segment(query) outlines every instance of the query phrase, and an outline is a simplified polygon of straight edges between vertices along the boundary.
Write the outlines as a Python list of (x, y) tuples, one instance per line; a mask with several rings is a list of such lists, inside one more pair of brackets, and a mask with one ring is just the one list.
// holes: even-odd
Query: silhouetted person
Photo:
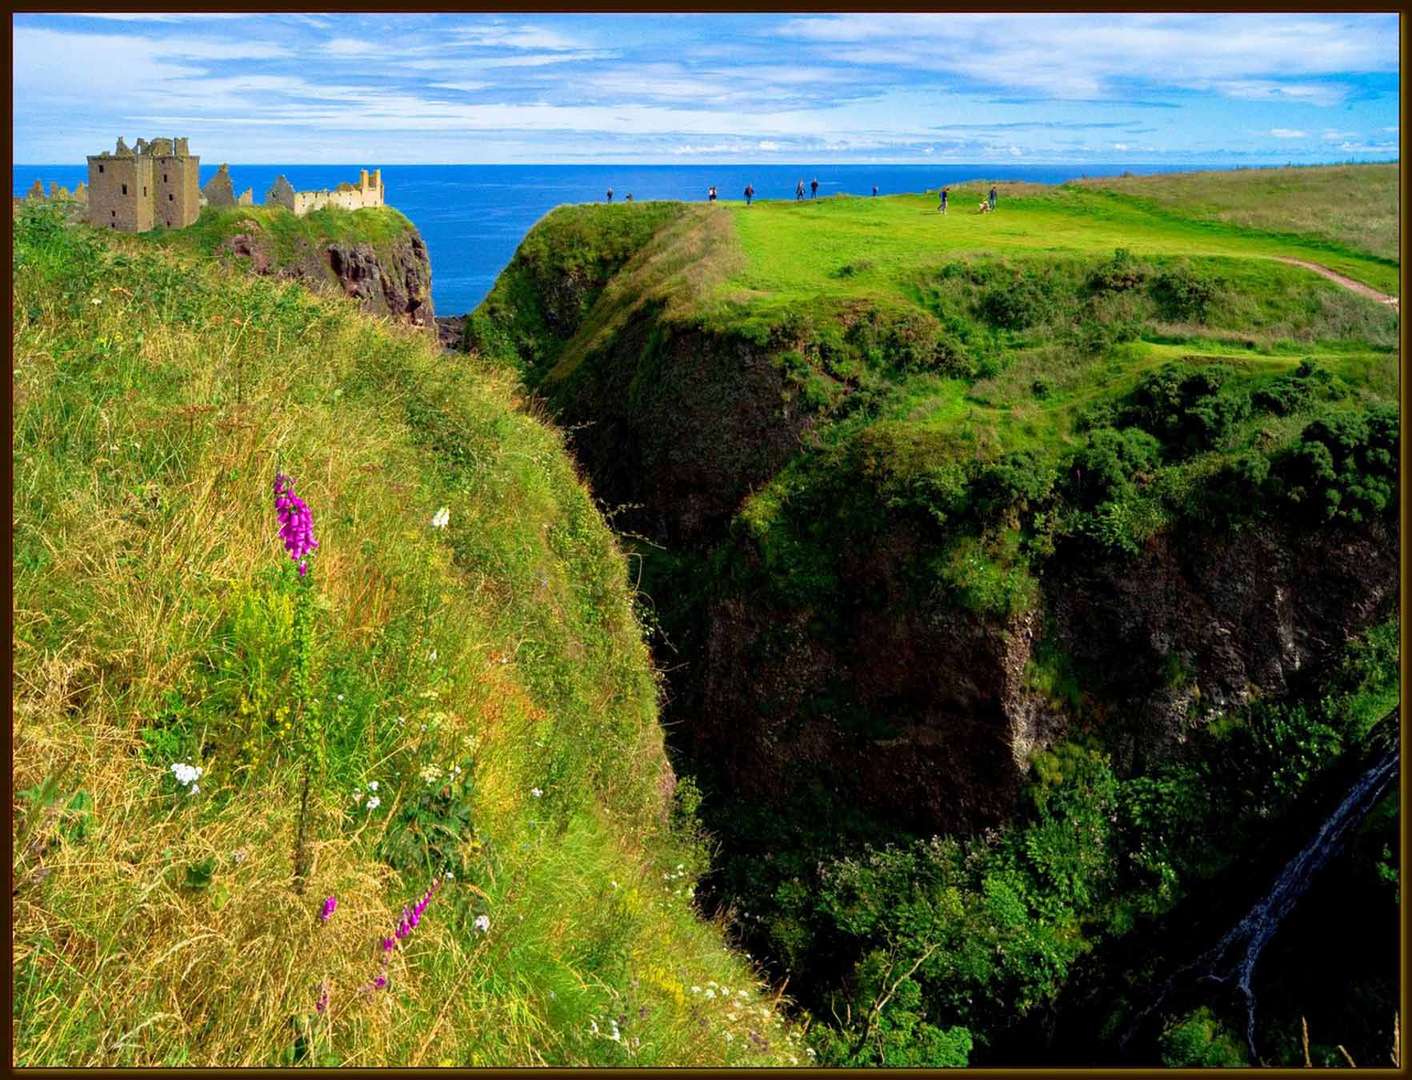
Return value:
[(633, 202), (633, 193), (627, 193), (625, 197), (625, 202)]
[(875, 197), (878, 195), (878, 189), (877, 185), (872, 185), (872, 196)]
[(943, 188), (940, 193), (940, 199), (937, 212), (945, 214), (947, 210), (949, 190), (945, 188)]
[(811, 181), (810, 188), (810, 198), (812, 199), (816, 196), (819, 185), (818, 181), (816, 178)]
[(743, 192), (745, 200), (748, 207), (750, 204), (754, 194), (754, 187), (748, 183)]
[(607, 188), (606, 197), (607, 202), (612, 203), (614, 193), (612, 188)]
[(992, 185), (989, 192), (988, 199), (989, 206), (992, 212), (995, 209), (997, 200), (997, 189), (995, 185)]
[(708, 201), (714, 202), (717, 198), (717, 188), (713, 185), (708, 188)]
[(802, 177), (798, 182), (796, 188), (796, 200), (798, 201), (804, 199), (805, 185)]

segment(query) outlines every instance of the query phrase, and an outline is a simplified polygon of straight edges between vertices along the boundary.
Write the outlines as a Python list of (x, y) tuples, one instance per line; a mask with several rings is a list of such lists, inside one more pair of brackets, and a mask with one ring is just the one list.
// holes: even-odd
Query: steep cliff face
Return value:
[(366, 312), (431, 330), (436, 326), (431, 294), (431, 267), (427, 247), (413, 223), (391, 207), (352, 211), (326, 209), (299, 216), (279, 207), (210, 206), (194, 226), (153, 236), (152, 242), (196, 249), (242, 266), (256, 274), (298, 281), (318, 290), (354, 298)]
[[(1091, 379), (1088, 430), (1116, 431), (1152, 457), (1112, 483), (1129, 494), (1093, 509), (1077, 491), (1088, 464), (1068, 464), (1082, 440), (1066, 404), (1046, 401), (1056, 339), (1068, 345), (1072, 319), (1093, 318), (1094, 276), (1108, 272), (1100, 263), (1038, 263), (1039, 287), (1004, 267), (948, 266), (917, 289), (958, 291), (920, 311), (880, 298), (761, 311), (711, 292), (733, 257), (725, 216), (685, 208), (644, 221), (589, 207), (546, 218), (465, 330), (472, 349), (516, 364), (561, 419), (597, 496), (623, 534), (642, 537), (642, 581), (664, 630), (658, 655), (670, 673), (669, 722), (687, 769), (709, 777), (715, 789), (790, 812), (805, 791), (899, 829), (923, 834), (984, 829), (1008, 820), (1035, 751), (1081, 730), (1096, 735), (1127, 770), (1172, 753), (1189, 729), (1226, 705), (1285, 692), (1290, 672), (1317, 663), (1394, 609), (1396, 541), (1381, 515), (1357, 525), (1299, 528), (1280, 519), (1202, 529), (1201, 493), (1221, 457), (1200, 458), (1157, 424), (1158, 437), (1126, 417), (1137, 384), (1159, 366), (1137, 345), (1062, 361)], [(1249, 405), (1285, 367), (1188, 357), (1172, 379), (1223, 379), (1249, 434), (1222, 439), (1271, 438)], [(1023, 396), (1015, 406), (966, 388), (986, 366), (1013, 368)], [(1263, 280), (1231, 304), (1233, 327), (1289, 320), (1259, 293)], [(1094, 543), (1123, 514), (1157, 516), (1132, 539)], [(1030, 318), (1017, 303), (1053, 313), (1026, 336), (1002, 329)], [(1198, 418), (1227, 407), (1214, 389), (1190, 407)], [(1116, 277), (1159, 274), (1124, 264)], [(1203, 481), (1184, 479), (1201, 460)]]
[(387, 244), (332, 242), (296, 250), (294, 259), (280, 258), (257, 221), (249, 223), (249, 227), (226, 240), (224, 246), (228, 253), (248, 260), (251, 272), (297, 280), (326, 291), (336, 289), (359, 302), (365, 311), (424, 327), (436, 327), (430, 288), (431, 267), (424, 241), (415, 230)]

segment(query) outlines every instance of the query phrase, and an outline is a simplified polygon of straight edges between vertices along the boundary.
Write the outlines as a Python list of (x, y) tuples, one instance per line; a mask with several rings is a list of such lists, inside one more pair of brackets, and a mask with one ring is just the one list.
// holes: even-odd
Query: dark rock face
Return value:
[(329, 268), (347, 295), (358, 300), (365, 310), (427, 328), (435, 328), (435, 319), (430, 290), (430, 263), (425, 243), (415, 231), (395, 245), (386, 266), (370, 244), (330, 245), (324, 250)]
[(753, 342), (692, 327), (663, 328), (651, 311), (634, 319), (611, 343), (612, 359), (586, 359), (570, 384), (550, 391), (564, 425), (574, 430), (573, 442), (601, 500), (611, 505), (633, 504), (616, 525), (674, 545), (693, 545), (717, 538), (748, 492), (767, 480), (796, 452), (815, 417), (790, 406), (784, 374), (772, 361), (772, 351)]
[(430, 289), (431, 267), (424, 241), (415, 230), (393, 243), (390, 252), (379, 253), (368, 243), (350, 245), (328, 244), (321, 252), (308, 250), (293, 262), (280, 263), (274, 258), (273, 247), (256, 220), (244, 223), (242, 232), (225, 240), (223, 251), (248, 260), (248, 269), (254, 273), (300, 281), (316, 289), (338, 288), (342, 294), (356, 299), (365, 311), (432, 330), (436, 324)]
[(1289, 690), (1294, 674), (1331, 656), (1354, 635), (1391, 615), (1397, 608), (1398, 538), (1379, 522), (1353, 529), (1329, 527), (1313, 533), (1267, 526), (1213, 537), (1187, 532), (1159, 535), (1130, 564), (1096, 563), (1076, 558), (1057, 559), (1045, 593), (1066, 653), (1087, 671), (1085, 682), (1111, 705), (1115, 738), (1109, 740), (1130, 766), (1166, 752), (1209, 712)]
[(464, 331), (466, 316), (436, 316), (435, 320), (438, 336), (442, 348), (451, 351), (463, 351)]

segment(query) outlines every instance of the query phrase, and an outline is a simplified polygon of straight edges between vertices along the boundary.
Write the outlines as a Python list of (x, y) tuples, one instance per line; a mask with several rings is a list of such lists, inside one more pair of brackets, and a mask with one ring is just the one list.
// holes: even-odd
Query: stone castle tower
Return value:
[(89, 176), (88, 191), (89, 221), (96, 227), (141, 232), (157, 227), (182, 228), (195, 222), (200, 212), (199, 157), (190, 155), (186, 138), (156, 138), (150, 144), (138, 138), (135, 148), (129, 148), (120, 136), (115, 152), (88, 157)]

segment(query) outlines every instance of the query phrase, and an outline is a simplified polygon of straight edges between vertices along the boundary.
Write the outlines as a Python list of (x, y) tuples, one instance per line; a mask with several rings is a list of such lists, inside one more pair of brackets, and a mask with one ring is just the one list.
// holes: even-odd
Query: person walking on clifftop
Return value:
[(715, 185), (711, 185), (708, 189), (708, 201), (713, 202), (717, 200), (717, 189)]
[(801, 201), (804, 197), (805, 185), (802, 177), (798, 182), (796, 188), (796, 201)]
[(612, 202), (614, 193), (612, 188), (608, 187), (606, 194), (606, 199), (608, 203)]
[(992, 185), (989, 192), (988, 199), (989, 206), (991, 211), (994, 211), (996, 207), (997, 197), (997, 189), (995, 185)]
[(948, 188), (943, 188), (940, 193), (940, 201), (937, 209), (939, 213), (944, 214), (947, 212), (947, 208), (949, 193)]
[(743, 193), (748, 207), (750, 205), (754, 194), (754, 190), (753, 185), (747, 183)]
[(816, 196), (819, 185), (819, 181), (816, 178), (811, 181), (810, 190), (810, 198), (812, 199)]

